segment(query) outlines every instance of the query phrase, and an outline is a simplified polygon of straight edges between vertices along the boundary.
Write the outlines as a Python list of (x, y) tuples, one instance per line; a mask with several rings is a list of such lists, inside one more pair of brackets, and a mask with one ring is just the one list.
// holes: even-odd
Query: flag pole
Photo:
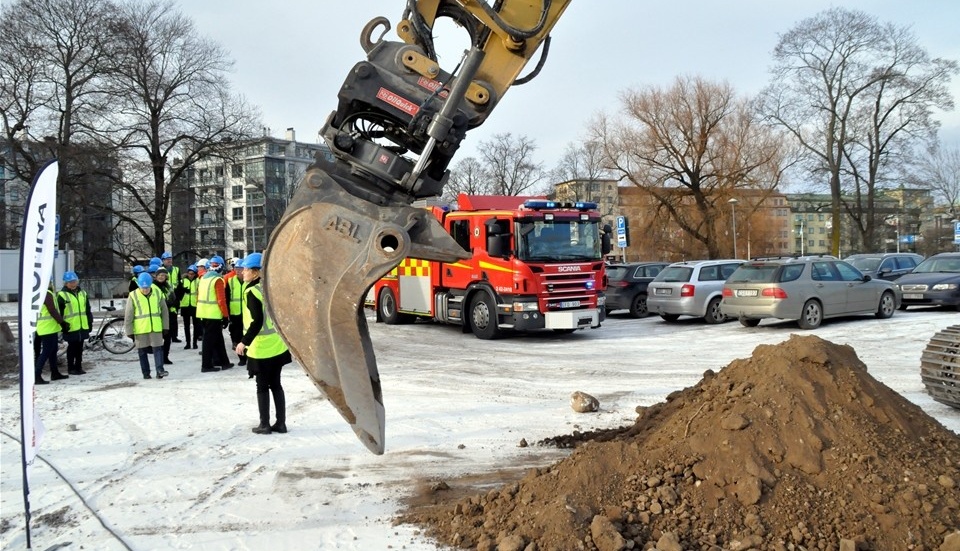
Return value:
[(51, 160), (35, 176), (27, 199), (21, 237), (20, 254), (19, 307), (18, 329), (19, 333), (21, 374), (20, 379), (22, 467), (27, 549), (31, 548), (29, 488), (30, 473), (45, 430), (36, 409), (35, 362), (33, 343), (38, 318), (53, 271), (56, 231), (56, 197), (59, 166), (57, 160)]

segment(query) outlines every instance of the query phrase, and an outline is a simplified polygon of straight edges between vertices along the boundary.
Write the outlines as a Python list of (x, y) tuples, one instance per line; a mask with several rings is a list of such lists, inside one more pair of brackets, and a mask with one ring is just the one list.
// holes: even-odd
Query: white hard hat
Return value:
[(198, 260), (196, 264), (199, 267), (206, 267), (208, 260), (209, 259), (203, 258), (199, 260)]

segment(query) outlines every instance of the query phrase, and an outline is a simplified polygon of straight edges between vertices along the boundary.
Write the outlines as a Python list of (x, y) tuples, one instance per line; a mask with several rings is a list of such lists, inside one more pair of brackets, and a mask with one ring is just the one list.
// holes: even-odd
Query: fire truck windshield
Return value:
[(554, 220), (552, 221), (520, 221), (516, 222), (517, 248), (517, 256), (520, 260), (544, 262), (557, 261), (592, 261), (601, 258), (601, 244), (598, 221), (566, 220)]

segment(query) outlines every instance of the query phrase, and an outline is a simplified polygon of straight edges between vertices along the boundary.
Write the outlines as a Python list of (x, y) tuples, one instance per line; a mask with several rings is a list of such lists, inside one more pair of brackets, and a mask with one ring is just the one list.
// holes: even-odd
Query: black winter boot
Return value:
[(252, 432), (259, 434), (268, 434), (272, 431), (269, 423), (270, 413), (270, 396), (269, 392), (258, 392), (257, 397), (260, 421), (258, 426), (252, 428)]
[(282, 388), (274, 390), (273, 395), (276, 412), (276, 423), (270, 427), (273, 432), (282, 433), (286, 433), (287, 429), (285, 425), (285, 394)]

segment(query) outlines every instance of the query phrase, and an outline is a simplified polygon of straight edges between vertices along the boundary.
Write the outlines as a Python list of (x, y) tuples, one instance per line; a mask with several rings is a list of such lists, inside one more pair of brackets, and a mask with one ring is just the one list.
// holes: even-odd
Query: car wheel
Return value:
[(647, 298), (646, 294), (640, 293), (633, 298), (630, 309), (630, 314), (635, 318), (641, 318), (646, 317), (650, 314), (647, 305)]
[(726, 318), (721, 311), (720, 306), (721, 298), (714, 298), (708, 303), (706, 313), (704, 320), (709, 324), (717, 324), (725, 322)]
[(747, 318), (740, 318), (739, 320), (741, 324), (745, 327), (755, 327), (759, 325), (761, 319)]
[(878, 309), (875, 316), (880, 319), (886, 319), (892, 317), (896, 309), (896, 303), (893, 293), (888, 292), (884, 292), (881, 297), (879, 302)]
[(678, 320), (679, 319), (679, 315), (675, 314), (661, 314), (661, 318), (666, 321), (669, 322), (674, 322)]
[(820, 304), (817, 300), (811, 299), (806, 302), (803, 306), (800, 319), (798, 320), (798, 324), (801, 329), (814, 329), (820, 326), (822, 319), (822, 308)]
[(469, 322), (472, 331), (476, 337), (486, 340), (497, 338), (500, 334), (498, 326), (496, 304), (492, 297), (486, 292), (476, 292), (471, 301)]

